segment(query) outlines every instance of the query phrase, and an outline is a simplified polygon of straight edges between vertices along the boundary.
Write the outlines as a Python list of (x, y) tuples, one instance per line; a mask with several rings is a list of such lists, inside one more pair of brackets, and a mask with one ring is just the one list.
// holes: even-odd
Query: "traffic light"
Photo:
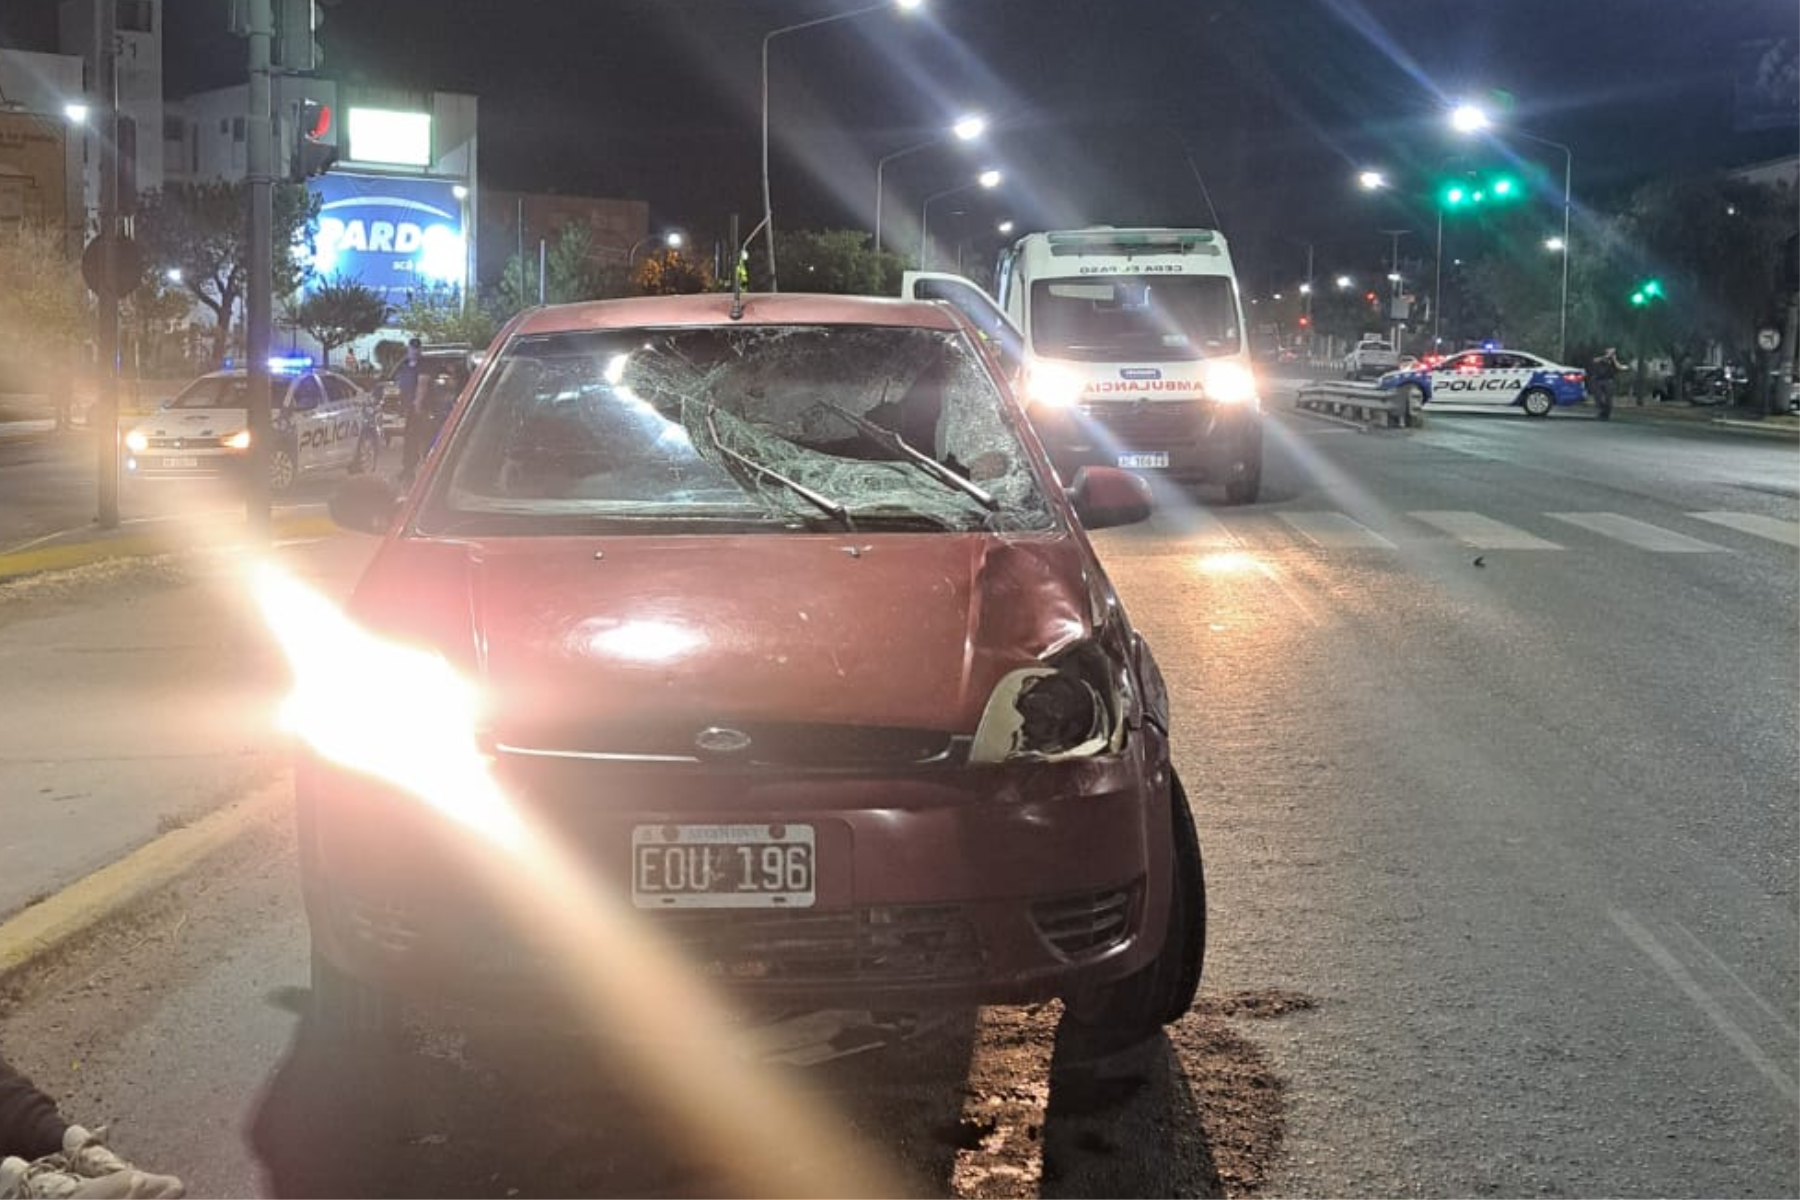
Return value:
[(1640, 283), (1630, 296), (1630, 304), (1635, 307), (1643, 307), (1647, 305), (1653, 300), (1662, 299), (1664, 295), (1662, 285), (1659, 280), (1652, 278)]
[(323, 11), (317, 0), (274, 0), (276, 39), (272, 57), (275, 65), (288, 72), (311, 72), (317, 70), (323, 60), (317, 45), (316, 31), (323, 19)]
[(1470, 176), (1462, 182), (1447, 183), (1440, 191), (1440, 206), (1446, 209), (1455, 209), (1467, 206), (1476, 206), (1491, 202), (1504, 203), (1517, 200), (1524, 192), (1517, 178), (1504, 174), (1493, 174), (1486, 176)]
[(1306, 315), (1301, 315), (1298, 319), (1298, 326), (1303, 329), (1308, 328), (1311, 323), (1310, 317)]
[(329, 105), (313, 100), (302, 100), (299, 105), (295, 147), (289, 177), (292, 182), (303, 183), (309, 178), (326, 173), (337, 161), (339, 156), (333, 125), (333, 112)]

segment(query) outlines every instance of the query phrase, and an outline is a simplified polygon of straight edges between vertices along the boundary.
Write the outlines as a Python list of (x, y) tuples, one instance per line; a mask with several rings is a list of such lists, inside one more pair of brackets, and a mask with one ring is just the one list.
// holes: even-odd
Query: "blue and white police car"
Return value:
[(1390, 385), (1384, 376), (1383, 386), (1401, 386), (1423, 375), (1429, 382), (1422, 399), (1438, 409), (1451, 406), (1513, 406), (1534, 417), (1546, 417), (1556, 408), (1580, 403), (1586, 398), (1584, 370), (1558, 364), (1526, 352), (1496, 348), (1469, 349), (1447, 357), (1428, 367), (1393, 373), (1412, 377)]
[[(273, 436), (269, 451), (270, 491), (284, 494), (301, 476), (341, 468), (353, 474), (373, 470), (381, 446), (371, 397), (348, 378), (331, 371), (315, 369), (307, 358), (274, 358), (270, 360)], [(193, 381), (170, 401), (125, 433), (126, 479), (135, 483), (240, 478), (250, 459), (246, 371), (238, 369), (209, 373)]]

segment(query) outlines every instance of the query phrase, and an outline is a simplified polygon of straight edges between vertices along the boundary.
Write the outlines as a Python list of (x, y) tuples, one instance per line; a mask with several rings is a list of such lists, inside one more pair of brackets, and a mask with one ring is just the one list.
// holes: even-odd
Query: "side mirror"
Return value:
[(1078, 469), (1073, 486), (1066, 491), (1083, 526), (1091, 530), (1134, 524), (1148, 519), (1153, 509), (1153, 496), (1149, 485), (1136, 475), (1115, 467), (1091, 466)]
[(328, 508), (330, 516), (337, 525), (349, 531), (377, 535), (385, 533), (399, 506), (401, 497), (385, 479), (374, 475), (361, 475), (350, 478), (330, 498)]

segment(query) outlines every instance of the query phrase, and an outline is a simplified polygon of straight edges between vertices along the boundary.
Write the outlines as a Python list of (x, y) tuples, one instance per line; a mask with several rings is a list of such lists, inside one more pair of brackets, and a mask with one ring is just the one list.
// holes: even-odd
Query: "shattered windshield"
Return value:
[(424, 519), (429, 528), (545, 533), (595, 521), (759, 528), (812, 527), (1022, 531), (1051, 528), (1053, 517), (993, 382), (962, 334), (904, 327), (739, 326), (677, 329), (580, 331), (514, 338), (484, 382)]
[(1030, 318), (1033, 346), (1040, 355), (1079, 361), (1177, 361), (1238, 352), (1241, 343), (1237, 309), (1231, 279), (1220, 275), (1119, 274), (1040, 280), (1032, 286)]

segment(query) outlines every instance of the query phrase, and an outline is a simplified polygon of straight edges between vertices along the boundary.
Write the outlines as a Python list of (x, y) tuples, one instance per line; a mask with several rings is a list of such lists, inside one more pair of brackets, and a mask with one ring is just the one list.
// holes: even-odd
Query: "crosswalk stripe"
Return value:
[(1486, 550), (1563, 550), (1563, 546), (1474, 512), (1433, 510), (1429, 511), (1413, 511), (1410, 515), (1447, 533), (1471, 547)]
[(1730, 512), (1691, 512), (1688, 516), (1749, 534), (1782, 543), (1791, 547), (1800, 548), (1800, 522), (1789, 521), (1757, 514)]
[(1369, 548), (1396, 549), (1394, 543), (1344, 514), (1333, 512), (1283, 512), (1276, 515), (1297, 532), (1317, 545), (1328, 548)]
[(1661, 553), (1690, 553), (1725, 552), (1723, 547), (1670, 530), (1618, 514), (1606, 512), (1575, 512), (1571, 513), (1545, 513), (1548, 517), (1574, 525), (1645, 550)]

